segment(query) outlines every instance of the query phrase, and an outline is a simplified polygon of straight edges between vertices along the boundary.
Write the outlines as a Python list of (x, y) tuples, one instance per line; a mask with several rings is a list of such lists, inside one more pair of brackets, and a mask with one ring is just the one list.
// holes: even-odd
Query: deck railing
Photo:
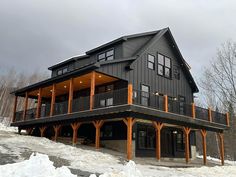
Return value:
[[(91, 108), (90, 103), (90, 96), (79, 97), (72, 99), (72, 108), (71, 113), (76, 112), (88, 110), (101, 108), (115, 106), (119, 105), (130, 104), (128, 100), (132, 99), (131, 100), (131, 104), (138, 105), (155, 109), (167, 112), (186, 116), (190, 118), (203, 120), (212, 122), (220, 124), (229, 125), (228, 115), (209, 109), (199, 107), (192, 104), (188, 104), (184, 102), (179, 101), (174, 98), (169, 98), (166, 96), (155, 94), (156, 93), (144, 92), (139, 90), (135, 90), (127, 88), (122, 89), (114, 90), (96, 94), (92, 97), (92, 102), (93, 104)], [(53, 115), (66, 114), (68, 113), (68, 100), (63, 102), (59, 102), (54, 104)], [(15, 115), (16, 121), (34, 119), (36, 115), (36, 108), (26, 110), (25, 118), (23, 120), (23, 111), (16, 112)], [(41, 117), (46, 117), (50, 116), (50, 104), (46, 104), (41, 106)]]

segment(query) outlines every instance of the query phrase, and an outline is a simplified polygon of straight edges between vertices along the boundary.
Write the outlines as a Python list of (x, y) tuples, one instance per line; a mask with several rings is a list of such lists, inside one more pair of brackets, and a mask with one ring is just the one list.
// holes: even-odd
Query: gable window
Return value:
[(173, 74), (175, 79), (180, 80), (180, 68), (178, 66), (174, 66), (173, 70)]
[(68, 71), (68, 67), (65, 67), (57, 70), (57, 75), (61, 75), (67, 73)]
[(163, 55), (159, 54), (158, 55), (158, 75), (165, 76), (163, 77), (171, 78), (171, 59)]
[(109, 50), (105, 52), (99, 54), (97, 58), (98, 58), (98, 61), (102, 61), (113, 60), (114, 58), (114, 49), (110, 49), (112, 50)]
[(148, 54), (148, 68), (154, 70), (155, 68), (155, 57), (152, 55)]

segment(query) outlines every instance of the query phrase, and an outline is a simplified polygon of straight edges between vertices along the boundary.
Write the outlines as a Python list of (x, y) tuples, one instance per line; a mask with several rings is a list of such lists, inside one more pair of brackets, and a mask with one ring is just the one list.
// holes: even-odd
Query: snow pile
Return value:
[(53, 162), (50, 161), (47, 155), (36, 153), (37, 154), (32, 154), (29, 159), (18, 163), (2, 165), (0, 167), (0, 176), (3, 177), (76, 177), (76, 175), (71, 174), (70, 170), (66, 167), (56, 168), (53, 166)]
[[(100, 177), (143, 177), (143, 176), (139, 170), (137, 168), (135, 162), (130, 160), (124, 167), (122, 171), (119, 171), (115, 170), (111, 172), (107, 172), (99, 176)], [(97, 175), (94, 174), (90, 175), (90, 177), (97, 177), (95, 176)]]
[(6, 125), (4, 121), (1, 123), (0, 121), (0, 131), (4, 131), (13, 132), (17, 132), (18, 131), (16, 127), (11, 127)]
[[(207, 156), (207, 160), (221, 163), (221, 160), (220, 159), (209, 156)], [(236, 165), (236, 161), (224, 160), (224, 163), (230, 165)], [(197, 156), (197, 158), (201, 158), (202, 160), (203, 156), (202, 155), (198, 155), (200, 156)]]

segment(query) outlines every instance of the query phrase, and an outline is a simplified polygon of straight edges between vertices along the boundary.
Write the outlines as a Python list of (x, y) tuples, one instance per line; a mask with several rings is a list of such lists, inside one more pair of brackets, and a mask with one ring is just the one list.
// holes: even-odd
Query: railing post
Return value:
[(196, 118), (196, 112), (195, 107), (195, 103), (190, 104), (192, 105), (192, 117), (193, 119)]
[(94, 101), (95, 85), (95, 74), (94, 70), (91, 74), (91, 79), (90, 94), (90, 110), (92, 110), (93, 109)]
[(73, 78), (70, 79), (69, 91), (68, 106), (68, 114), (72, 112), (72, 107), (73, 95), (73, 90), (74, 92), (73, 88), (74, 90), (73, 82)]
[(229, 126), (229, 113), (227, 111), (226, 116), (226, 125)]
[(164, 95), (164, 111), (167, 112), (168, 112), (168, 96), (166, 95)]
[(54, 110), (55, 98), (56, 92), (55, 94), (56, 90), (56, 86), (57, 85), (53, 84), (52, 93), (51, 102), (50, 115), (51, 116), (53, 116)]
[(212, 111), (210, 107), (208, 109), (208, 118), (209, 122), (212, 122)]
[(41, 106), (42, 92), (42, 88), (39, 88), (38, 98), (37, 107), (36, 114), (36, 118), (38, 118), (42, 115), (40, 115), (41, 111)]
[(26, 92), (25, 99), (24, 109), (23, 116), (23, 120), (27, 119), (26, 118), (27, 109), (28, 105), (28, 92)]
[(128, 103), (129, 105), (133, 104), (133, 88), (132, 84), (128, 84)]
[(13, 113), (13, 117), (12, 122), (15, 122), (16, 117), (16, 113), (17, 105), (18, 96), (15, 96), (14, 102)]

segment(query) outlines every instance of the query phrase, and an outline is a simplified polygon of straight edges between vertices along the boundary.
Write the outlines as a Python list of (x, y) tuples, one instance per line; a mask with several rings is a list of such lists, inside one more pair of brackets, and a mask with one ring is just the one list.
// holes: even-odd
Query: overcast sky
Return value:
[(201, 68), (215, 56), (216, 50), (225, 41), (231, 39), (236, 41), (236, 1), (198, 0), (166, 0), (162, 1), (154, 0), (93, 0), (95, 1), (87, 0), (82, 1), (76, 0), (0, 0), (0, 74), (10, 68), (14, 67), (20, 71), (30, 72), (37, 70), (46, 71), (48, 67), (72, 56), (84, 54), (84, 52), (104, 43), (124, 35), (156, 30), (161, 28), (170, 27), (176, 41), (185, 59), (192, 67), (192, 72), (195, 77), (201, 72)]

